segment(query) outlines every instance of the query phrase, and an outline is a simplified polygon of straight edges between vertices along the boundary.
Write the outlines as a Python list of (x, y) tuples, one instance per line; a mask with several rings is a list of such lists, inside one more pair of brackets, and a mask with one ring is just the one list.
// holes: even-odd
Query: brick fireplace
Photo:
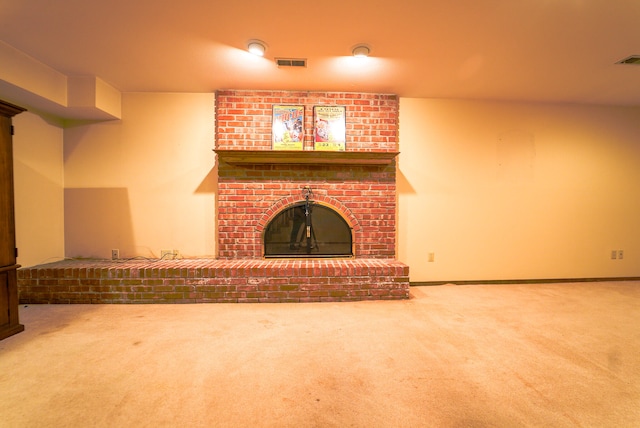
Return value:
[[(352, 257), (366, 265), (366, 261), (376, 261), (376, 265), (387, 263), (396, 267), (400, 264), (396, 260), (396, 169), (398, 117), (399, 105), (397, 96), (385, 94), (224, 90), (216, 93), (216, 151), (218, 158), (218, 205), (217, 220), (219, 260), (260, 260), (265, 256), (265, 228), (281, 212), (305, 201), (305, 192), (312, 191), (311, 202), (336, 211), (352, 231), (353, 243)], [(317, 105), (346, 107), (346, 150), (342, 152), (313, 151), (313, 107)], [(304, 128), (303, 151), (272, 151), (272, 113), (274, 105), (298, 105), (304, 107)], [(370, 279), (373, 292), (348, 293), (345, 298), (408, 298), (408, 267), (402, 265), (399, 275), (390, 281), (381, 281), (374, 273)], [(333, 286), (341, 290), (339, 282), (344, 281), (344, 291), (349, 289), (349, 274), (344, 277), (332, 278)], [(349, 266), (344, 260), (332, 259), (332, 264)], [(305, 263), (314, 263), (312, 252)]]
[[(303, 188), (312, 189), (314, 202), (330, 207), (342, 215), (354, 232), (354, 253), (356, 258), (395, 258), (396, 215), (396, 172), (398, 100), (395, 95), (349, 93), (274, 92), (269, 91), (219, 91), (217, 98), (217, 119), (216, 152), (218, 156), (218, 257), (222, 259), (260, 258), (264, 255), (262, 241), (265, 225), (282, 209), (304, 200)], [(304, 152), (280, 152), (271, 150), (271, 123), (272, 107), (277, 104), (292, 104), (305, 106), (305, 125)], [(347, 147), (345, 152), (313, 152), (312, 130), (313, 126), (313, 105), (333, 105), (346, 106)]]
[[(355, 93), (222, 90), (216, 94), (217, 211), (216, 215), (217, 259), (165, 260), (115, 264), (105, 261), (75, 263), (63, 262), (19, 270), (20, 301), (24, 303), (103, 303), (275, 302), (298, 302), (388, 299), (405, 299), (409, 297), (409, 267), (396, 260), (396, 170), (398, 115), (399, 102), (396, 95)], [(310, 192), (309, 203), (332, 211), (344, 221), (352, 236), (352, 250), (347, 256), (329, 257), (314, 256), (265, 258), (265, 232), (274, 218), (290, 208), (305, 202), (305, 192)], [(330, 152), (313, 150), (313, 106), (346, 106), (346, 151)], [(304, 105), (304, 151), (272, 150), (272, 113), (274, 105)]]

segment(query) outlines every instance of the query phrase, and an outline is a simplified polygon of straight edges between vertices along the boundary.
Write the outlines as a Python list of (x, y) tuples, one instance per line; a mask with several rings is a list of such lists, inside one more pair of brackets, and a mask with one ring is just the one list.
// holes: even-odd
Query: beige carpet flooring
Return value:
[(552, 284), (412, 287), (412, 300), (385, 302), (270, 304), (129, 305), (21, 305), (20, 317), (27, 330), (0, 342), (0, 427), (477, 427), (640, 427), (640, 281)]

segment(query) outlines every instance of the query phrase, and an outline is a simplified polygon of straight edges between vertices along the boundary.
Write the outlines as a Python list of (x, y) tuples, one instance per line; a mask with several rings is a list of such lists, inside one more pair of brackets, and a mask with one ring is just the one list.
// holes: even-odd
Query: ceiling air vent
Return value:
[(275, 60), (278, 67), (306, 67), (307, 63), (307, 59), (295, 58), (276, 58)]
[(640, 55), (633, 55), (628, 57), (617, 62), (616, 64), (625, 64), (636, 65), (640, 65)]

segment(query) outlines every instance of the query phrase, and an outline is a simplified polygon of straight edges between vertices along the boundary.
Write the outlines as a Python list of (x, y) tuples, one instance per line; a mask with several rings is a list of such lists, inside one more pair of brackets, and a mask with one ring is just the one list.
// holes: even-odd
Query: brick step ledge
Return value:
[(62, 261), (18, 269), (19, 300), (23, 304), (54, 303), (58, 304), (77, 303), (214, 303), (350, 301), (367, 300), (392, 300), (409, 298), (409, 267), (394, 259), (246, 260), (194, 259), (166, 260), (146, 259), (118, 260), (98, 260), (81, 259)]

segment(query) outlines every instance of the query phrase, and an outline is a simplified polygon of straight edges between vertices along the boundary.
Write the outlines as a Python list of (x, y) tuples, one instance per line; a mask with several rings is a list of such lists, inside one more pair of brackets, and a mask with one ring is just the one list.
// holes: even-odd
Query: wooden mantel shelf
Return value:
[(300, 151), (264, 150), (234, 150), (214, 149), (220, 160), (230, 164), (323, 164), (346, 165), (389, 165), (400, 152), (382, 152), (344, 151), (340, 152), (328, 151), (316, 151), (312, 150)]

